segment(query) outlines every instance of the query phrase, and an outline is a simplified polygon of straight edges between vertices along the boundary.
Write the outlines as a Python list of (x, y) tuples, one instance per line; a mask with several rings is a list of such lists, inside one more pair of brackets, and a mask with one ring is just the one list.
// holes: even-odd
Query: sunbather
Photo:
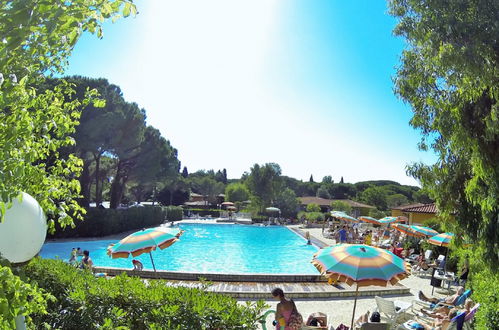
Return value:
[(425, 320), (418, 319), (417, 322), (423, 326), (425, 330), (444, 330), (448, 329), (451, 324), (451, 319), (455, 317), (457, 315), (458, 311), (457, 309), (454, 309), (450, 311), (448, 315), (443, 318), (439, 318), (434, 320), (433, 322), (429, 322)]
[(419, 298), (420, 300), (429, 302), (434, 304), (443, 303), (454, 305), (457, 299), (462, 295), (464, 291), (464, 287), (458, 287), (457, 290), (456, 294), (449, 296), (445, 298), (437, 299), (439, 298), (432, 298), (426, 297), (422, 291), (419, 291)]

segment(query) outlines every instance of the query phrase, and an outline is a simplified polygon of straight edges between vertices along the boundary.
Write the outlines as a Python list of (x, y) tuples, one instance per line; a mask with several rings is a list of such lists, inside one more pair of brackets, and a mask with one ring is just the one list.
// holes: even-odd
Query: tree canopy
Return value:
[(412, 106), (413, 115), (410, 124), (422, 132), (421, 150), (432, 148), (439, 158), (434, 165), (414, 164), (409, 168), (409, 173), (419, 179), (435, 201), (443, 217), (455, 213), (457, 221), (454, 229), (459, 233), (469, 235), (474, 242), (479, 242), (491, 266), (499, 262), (499, 224), (499, 108), (498, 104), (499, 90), (499, 27), (498, 23), (499, 2), (492, 0), (459, 0), (447, 1), (391, 0), (389, 11), (400, 20), (393, 32), (407, 40), (408, 46), (404, 51), (395, 81), (395, 89), (398, 95)]
[(49, 217), (49, 227), (53, 230), (53, 220), (58, 219), (62, 226), (72, 224), (73, 217), (78, 217), (83, 211), (75, 201), (79, 194), (80, 188), (76, 179), (81, 169), (82, 162), (72, 154), (62, 158), (59, 152), (60, 148), (74, 144), (74, 140), (69, 136), (74, 131), (79, 119), (78, 108), (90, 103), (89, 95), (82, 101), (65, 102), (65, 98), (73, 93), (70, 84), (62, 83), (52, 90), (38, 92), (35, 88), (44, 78), (47, 73), (62, 73), (68, 58), (80, 36), (87, 31), (102, 36), (101, 24), (107, 19), (114, 19), (136, 13), (136, 9), (130, 1), (86, 0), (67, 2), (11, 1), (7, 0), (0, 3), (0, 30), (2, 34), (0, 46), (0, 127), (0, 152), (4, 161), (0, 162), (0, 212), (2, 218), (10, 201), (23, 190), (35, 197)]
[[(392, 0), (390, 4), (390, 12), (400, 20), (394, 31), (396, 35), (405, 37), (407, 43), (395, 81), (395, 91), (404, 100), (412, 106), (413, 115), (410, 124), (422, 132), (421, 150), (431, 149), (439, 157), (434, 165), (417, 163), (410, 166), (407, 171), (420, 181), (424, 189), (436, 202), (441, 218), (445, 219), (444, 228), (455, 233), (452, 247), (459, 247), (454, 252), (461, 256), (463, 264), (469, 262), (470, 274), (468, 285), (473, 288), (473, 300), (481, 304), (475, 323), (476, 328), (491, 329), (497, 327), (499, 316), (498, 288), (496, 284), (499, 280), (498, 264), (499, 256), (499, 99), (499, 2), (495, 0), (448, 0), (444, 1)], [(472, 247), (468, 249), (464, 243), (471, 243)], [(453, 214), (456, 221), (450, 221)]]

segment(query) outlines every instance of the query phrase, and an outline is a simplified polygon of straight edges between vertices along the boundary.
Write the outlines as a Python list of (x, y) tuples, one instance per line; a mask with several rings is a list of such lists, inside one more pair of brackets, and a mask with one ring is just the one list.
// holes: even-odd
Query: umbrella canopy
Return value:
[(427, 242), (432, 244), (434, 245), (447, 247), (450, 243), (451, 239), (453, 238), (454, 234), (452, 233), (446, 232), (448, 233), (442, 233), (434, 236), (428, 239)]
[(320, 250), (314, 255), (312, 262), (317, 269), (328, 278), (344, 282), (350, 285), (355, 283), (359, 286), (365, 286), (374, 285), (385, 286), (389, 283), (393, 285), (410, 274), (410, 266), (403, 260), (387, 250), (365, 245), (338, 244), (336, 245), (327, 247)]
[(348, 221), (356, 223), (360, 222), (359, 221), (359, 220), (346, 214), (347, 213), (336, 211), (332, 211), (331, 214), (334, 217), (340, 219), (344, 221)]
[(395, 284), (400, 280), (406, 278), (410, 273), (410, 265), (406, 262), (392, 253), (386, 250), (365, 245), (339, 244), (320, 249), (313, 257), (312, 263), (322, 274), (331, 279), (345, 282), (350, 285), (356, 282), (356, 294), (354, 304), (351, 326), (352, 330), (358, 292), (358, 288), (362, 286), (378, 285), (383, 286), (390, 284)]
[(375, 224), (379, 225), (380, 224), (379, 220), (371, 217), (365, 216), (360, 216), (358, 219), (362, 221)]
[(238, 209), (234, 206), (229, 206), (228, 205), (227, 210), (235, 210)]
[(232, 206), (236, 205), (232, 202), (224, 202), (220, 204), (223, 206)]
[(414, 225), (412, 225), (411, 228), (416, 232), (420, 234), (421, 234), (421, 236), (431, 237), (439, 234), (437, 231), (429, 227)]
[(269, 212), (280, 212), (280, 209), (275, 207), (267, 207), (265, 210)]
[[(155, 227), (141, 230), (130, 235), (115, 244), (110, 245), (107, 250), (107, 254), (113, 258), (127, 258), (130, 254), (135, 257), (144, 253), (150, 253), (158, 247), (164, 249), (176, 242), (183, 232), (183, 231), (178, 228)], [(152, 259), (152, 255), (150, 255), (154, 270), (156, 270)]]
[(418, 237), (422, 237), (425, 236), (415, 231), (412, 227), (413, 226), (402, 224), (392, 224), (391, 227), (409, 236)]
[(379, 220), (380, 225), (381, 224), (386, 224), (393, 223), (398, 221), (398, 218), (396, 217), (385, 217)]

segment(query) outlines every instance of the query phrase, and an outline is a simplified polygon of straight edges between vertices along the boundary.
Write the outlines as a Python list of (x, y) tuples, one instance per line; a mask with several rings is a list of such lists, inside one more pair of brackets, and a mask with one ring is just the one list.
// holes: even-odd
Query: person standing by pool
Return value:
[(308, 231), (305, 233), (305, 237), (307, 240), (307, 245), (311, 245), (310, 233)]
[(84, 250), (83, 253), (82, 264), (82, 268), (88, 269), (92, 271), (93, 267), (93, 262), (89, 255), (89, 251), (88, 250)]
[(344, 225), (342, 229), (338, 231), (340, 243), (346, 243), (347, 241), (347, 234), (346, 225)]
[(282, 289), (278, 288), (272, 289), (272, 296), (279, 301), (276, 308), (276, 313), (275, 315), (277, 323), (273, 322), (276, 326), (276, 330), (280, 330), (282, 326), (286, 330), (300, 329), (303, 324), (303, 319), (298, 311), (294, 302), (292, 299), (287, 299)]
[(72, 248), (72, 249), (69, 260), (67, 261), (70, 263), (76, 262), (77, 255), (77, 251), (76, 248)]

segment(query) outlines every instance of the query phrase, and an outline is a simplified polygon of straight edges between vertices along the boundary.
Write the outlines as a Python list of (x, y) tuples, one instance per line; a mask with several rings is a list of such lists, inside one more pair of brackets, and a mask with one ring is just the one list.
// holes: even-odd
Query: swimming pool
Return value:
[[(178, 242), (165, 249), (152, 252), (156, 269), (185, 272), (221, 273), (232, 274), (307, 274), (318, 275), (318, 272), (310, 262), (314, 253), (318, 250), (315, 246), (306, 244), (306, 240), (285, 227), (278, 226), (260, 227), (262, 226), (223, 224), (185, 224), (178, 225), (185, 231)], [(80, 247), (84, 250), (89, 250), (91, 258), (96, 266), (130, 268), (132, 258), (124, 259), (111, 259), (106, 253), (107, 246), (118, 241), (115, 240), (96, 240), (92, 241), (64, 242), (59, 243), (53, 242), (44, 244), (40, 254), (44, 258), (54, 258), (59, 257), (67, 261), (72, 247)], [(152, 265), (148, 253), (135, 257), (144, 264), (144, 268), (152, 270)]]

